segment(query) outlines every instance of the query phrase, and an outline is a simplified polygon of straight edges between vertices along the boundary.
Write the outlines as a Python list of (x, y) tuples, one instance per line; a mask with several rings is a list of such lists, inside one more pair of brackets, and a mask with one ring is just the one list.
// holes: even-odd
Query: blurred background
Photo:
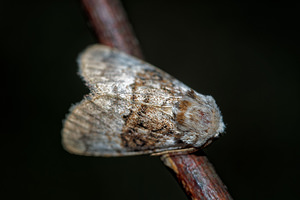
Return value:
[[(174, 76), (200, 93), (212, 95), (216, 100), (223, 114), (227, 126), (226, 134), (205, 150), (210, 160), (234, 199), (300, 199), (299, 180), (300, 174), (299, 124), (299, 4), (286, 2), (258, 3), (251, 1), (245, 1), (238, 3), (220, 3), (193, 1), (165, 1), (123, 0), (122, 2), (142, 47), (146, 60)], [(157, 157), (143, 156), (117, 158), (97, 158), (72, 155), (63, 150), (61, 143), (62, 122), (70, 106), (81, 100), (88, 90), (78, 76), (76, 60), (78, 53), (88, 45), (96, 42), (86, 23), (79, 1), (65, 0), (46, 1), (3, 1), (0, 6), (1, 42), (1, 64), (2, 114), (1, 149), (2, 183), (0, 196), (40, 199), (150, 199), (188, 199), (174, 178)]]

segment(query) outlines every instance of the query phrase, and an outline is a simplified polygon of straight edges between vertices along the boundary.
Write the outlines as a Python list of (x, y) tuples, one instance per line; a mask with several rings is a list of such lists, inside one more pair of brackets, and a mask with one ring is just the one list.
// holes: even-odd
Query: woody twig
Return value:
[[(179, 183), (182, 185), (187, 195), (191, 199), (201, 199), (205, 200), (220, 199), (232, 199), (226, 188), (226, 187), (216, 173), (212, 165), (202, 151), (192, 154), (173, 155), (169, 154), (165, 154), (161, 158), (165, 165), (172, 169), (176, 175)], [(134, 56), (141, 58), (143, 57), (138, 43), (121, 5), (118, 0), (80, 0), (88, 16), (90, 25), (91, 25), (98, 40), (98, 42), (116, 48)]]

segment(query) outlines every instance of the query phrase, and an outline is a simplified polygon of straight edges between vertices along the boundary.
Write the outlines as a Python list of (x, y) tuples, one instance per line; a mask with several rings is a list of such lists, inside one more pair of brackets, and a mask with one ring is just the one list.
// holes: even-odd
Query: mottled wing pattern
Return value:
[(64, 147), (69, 151), (76, 154), (100, 156), (124, 156), (169, 151), (192, 147), (198, 148), (210, 139), (222, 132), (224, 127), (220, 113), (212, 97), (199, 94), (161, 70), (149, 64), (113, 49), (100, 45), (93, 45), (84, 51), (79, 58), (80, 74), (92, 91), (82, 102), (71, 108), (71, 113), (67, 116), (62, 133)]

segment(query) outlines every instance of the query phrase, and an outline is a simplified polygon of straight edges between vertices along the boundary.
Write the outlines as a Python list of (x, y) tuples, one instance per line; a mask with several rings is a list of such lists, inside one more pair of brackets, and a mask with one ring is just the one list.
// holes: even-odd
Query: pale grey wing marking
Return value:
[[(143, 61), (118, 51), (102, 45), (92, 45), (85, 50), (79, 57), (80, 73), (84, 80), (86, 81), (93, 93), (101, 95), (112, 95), (112, 97), (119, 97), (125, 99), (133, 99), (134, 94), (134, 104), (139, 102), (144, 103), (145, 98), (151, 105), (162, 106), (173, 106), (173, 103), (177, 101), (181, 98), (182, 94), (186, 92), (189, 88), (168, 74), (161, 70)], [(139, 76), (146, 77), (143, 80), (143, 85), (136, 82)], [(161, 79), (156, 79), (157, 77), (148, 76), (150, 73), (159, 75)], [(173, 91), (171, 92), (166, 91), (168, 88)], [(161, 81), (162, 78), (165, 81)]]
[[(190, 89), (182, 83), (171, 76), (165, 72), (159, 69), (154, 66), (136, 58), (123, 53), (117, 50), (101, 45), (92, 45), (85, 50), (79, 57), (80, 74), (86, 82), (96, 93), (104, 94), (132, 94), (132, 90), (131, 85), (135, 83), (136, 77), (141, 74), (146, 74), (150, 72), (155, 72), (161, 76), (164, 80), (168, 80), (174, 82), (175, 92), (182, 93), (181, 89), (182, 90), (186, 90)], [(164, 82), (154, 77), (150, 80), (145, 80), (143, 88), (147, 89), (156, 89), (161, 88)], [(145, 95), (147, 92), (147, 90), (143, 90), (143, 92), (135, 91), (136, 94)]]
[(67, 117), (64, 127), (63, 132), (63, 143), (65, 148), (72, 152), (77, 154), (90, 155), (108, 155), (115, 155), (120, 153), (125, 150), (121, 145), (120, 132), (121, 134), (124, 123), (122, 116), (109, 106), (107, 105), (108, 101), (103, 97), (100, 99), (93, 99), (91, 100), (85, 99), (80, 103), (72, 108), (70, 113)]
[(99, 45), (93, 45), (86, 49), (79, 57), (80, 73), (83, 78), (91, 88), (95, 92), (99, 94), (132, 94), (132, 88), (129, 86), (134, 83), (136, 70), (141, 64), (142, 61), (130, 57), (117, 51), (111, 49), (105, 46)]

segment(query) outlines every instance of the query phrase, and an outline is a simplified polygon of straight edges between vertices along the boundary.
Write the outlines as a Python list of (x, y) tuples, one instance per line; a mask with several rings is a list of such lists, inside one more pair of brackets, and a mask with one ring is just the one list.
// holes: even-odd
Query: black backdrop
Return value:
[[(285, 1), (274, 3), (256, 3), (252, 1), (243, 1), (243, 3), (220, 3), (193, 1), (164, 1), (124, 0), (123, 4), (141, 45), (147, 61), (161, 68), (201, 93), (210, 94), (215, 98), (222, 111), (227, 128), (224, 136), (206, 149), (206, 153), (224, 182), (235, 199), (300, 199), (299, 177), (299, 99), (299, 6)], [(65, 1), (5, 1), (1, 3), (0, 11), (1, 35), (1, 100), (2, 104), (1, 159), (1, 180), (2, 184), (0, 196), (21, 197), (34, 199), (187, 199), (175, 180), (157, 157), (142, 156), (122, 158), (105, 158), (83, 157), (69, 154), (62, 149), (60, 132), (62, 127), (62, 121), (71, 105), (81, 100), (88, 90), (76, 74), (77, 70), (76, 59), (78, 53), (88, 45), (97, 42), (88, 29), (78, 1), (64, 0)]]

